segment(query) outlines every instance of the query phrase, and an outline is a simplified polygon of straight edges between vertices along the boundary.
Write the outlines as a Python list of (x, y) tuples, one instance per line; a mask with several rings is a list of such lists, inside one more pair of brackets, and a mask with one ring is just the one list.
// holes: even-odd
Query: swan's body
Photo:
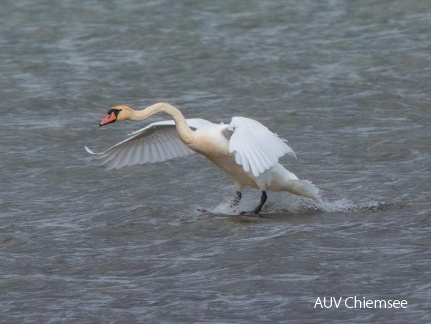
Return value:
[[(157, 122), (133, 133), (131, 137), (99, 154), (103, 163), (107, 163), (107, 169), (118, 168), (131, 165), (163, 161), (195, 152), (200, 153), (232, 177), (235, 183), (237, 194), (234, 205), (241, 199), (241, 192), (244, 187), (250, 187), (262, 190), (262, 198), (260, 204), (253, 212), (258, 213), (266, 200), (266, 191), (285, 191), (319, 201), (318, 189), (307, 180), (301, 180), (278, 163), (278, 159), (285, 154), (296, 155), (293, 151), (285, 142), (257, 121), (242, 117), (233, 117), (230, 124), (217, 124), (201, 119), (185, 119), (178, 109), (168, 104), (158, 103), (138, 112), (126, 106), (117, 106), (110, 110), (107, 117), (99, 124), (102, 126), (117, 120), (143, 120), (156, 113), (161, 112), (169, 114), (174, 120)], [(95, 154), (87, 148), (88, 153)]]

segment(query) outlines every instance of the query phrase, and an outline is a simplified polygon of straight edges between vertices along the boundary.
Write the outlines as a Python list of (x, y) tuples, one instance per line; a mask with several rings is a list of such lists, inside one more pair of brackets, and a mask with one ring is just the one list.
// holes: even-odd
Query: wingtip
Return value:
[(94, 154), (92, 155), (97, 154), (95, 153), (90, 149), (86, 146), (85, 145), (85, 150), (90, 154)]
[(289, 150), (284, 154), (287, 154), (295, 158), (296, 160), (297, 158), (296, 154), (292, 149), (291, 150), (289, 146)]

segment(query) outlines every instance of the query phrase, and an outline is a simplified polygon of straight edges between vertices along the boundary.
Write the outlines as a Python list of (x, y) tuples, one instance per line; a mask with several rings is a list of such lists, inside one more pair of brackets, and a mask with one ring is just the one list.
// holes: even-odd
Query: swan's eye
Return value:
[(121, 109), (111, 109), (109, 110), (108, 111), (108, 115), (115, 114), (116, 118), (121, 110), (122, 111)]

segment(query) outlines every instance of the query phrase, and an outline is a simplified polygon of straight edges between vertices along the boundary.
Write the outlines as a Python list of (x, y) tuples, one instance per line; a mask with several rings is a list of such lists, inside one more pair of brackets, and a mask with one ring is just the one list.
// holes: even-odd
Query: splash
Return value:
[[(343, 198), (331, 201), (327, 200), (320, 202), (316, 202), (306, 198), (293, 196), (285, 197), (273, 197), (264, 207), (261, 213), (266, 214), (295, 213), (295, 214), (308, 213), (323, 213), (354, 212), (376, 212), (385, 210), (391, 206), (400, 207), (400, 204), (393, 203), (389, 203), (382, 201), (372, 200), (360, 202), (355, 202), (346, 198)], [(246, 197), (241, 200), (241, 203), (236, 206), (232, 206), (232, 199), (225, 198), (222, 202), (215, 205), (203, 207), (204, 206), (195, 206), (197, 212), (208, 214), (231, 215), (238, 215), (242, 212), (248, 212), (253, 210), (258, 201), (253, 197)]]
[(367, 201), (356, 203), (350, 200), (344, 198), (331, 202), (325, 201), (320, 204), (322, 211), (327, 212), (341, 212), (345, 211), (356, 212), (377, 212), (382, 211), (393, 208), (401, 208), (406, 207), (409, 203), (401, 202), (389, 202), (374, 200), (374, 199)]

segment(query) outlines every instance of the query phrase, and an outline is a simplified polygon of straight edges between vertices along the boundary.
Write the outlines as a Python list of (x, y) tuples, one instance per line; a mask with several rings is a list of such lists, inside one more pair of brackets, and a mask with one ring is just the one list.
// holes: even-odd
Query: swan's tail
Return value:
[(311, 181), (305, 180), (301, 180), (297, 179), (299, 180), (288, 180), (288, 186), (287, 191), (294, 194), (301, 196), (304, 196), (312, 199), (318, 202), (322, 202), (322, 200), (319, 194), (319, 190)]

